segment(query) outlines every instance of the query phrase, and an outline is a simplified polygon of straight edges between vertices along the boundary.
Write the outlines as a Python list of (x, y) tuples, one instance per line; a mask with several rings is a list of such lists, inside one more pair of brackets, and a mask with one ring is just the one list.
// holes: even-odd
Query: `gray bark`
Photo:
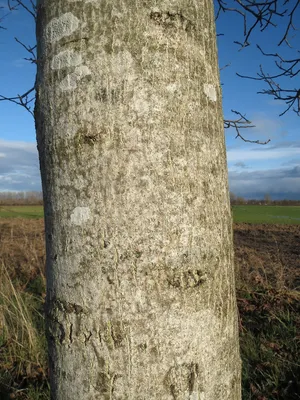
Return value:
[(214, 17), (212, 0), (40, 0), (38, 6), (37, 38), (38, 42), (37, 100), (35, 114), (45, 206), (47, 261), (47, 316), (52, 398), (56, 400), (136, 399), (183, 400), (240, 400), (240, 364), (234, 280), (232, 229), (228, 190), (226, 160)]

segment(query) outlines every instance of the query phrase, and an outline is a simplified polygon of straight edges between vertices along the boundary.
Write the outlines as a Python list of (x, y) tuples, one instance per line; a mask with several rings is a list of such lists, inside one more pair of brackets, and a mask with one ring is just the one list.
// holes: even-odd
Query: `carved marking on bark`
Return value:
[(216, 102), (217, 100), (217, 95), (215, 86), (211, 84), (204, 84), (204, 92), (208, 98), (212, 101)]
[(186, 289), (190, 288), (194, 288), (198, 287), (202, 284), (207, 280), (207, 278), (205, 274), (202, 270), (196, 269), (187, 269), (189, 270), (181, 271), (173, 271), (169, 274), (168, 279), (169, 284), (174, 287)]
[(73, 211), (71, 215), (71, 223), (78, 226), (82, 225), (84, 223), (90, 219), (91, 213), (89, 208), (87, 207), (76, 207)]
[(176, 11), (172, 10), (168, 11), (161, 11), (158, 7), (154, 7), (150, 13), (150, 19), (154, 21), (156, 24), (160, 25), (165, 28), (180, 28), (188, 32), (189, 32), (194, 29), (194, 25), (192, 21), (185, 17), (181, 11)]
[(170, 369), (165, 380), (165, 383), (169, 388), (174, 400), (184, 400), (188, 399), (190, 400), (201, 399), (201, 392), (203, 392), (202, 387), (201, 387), (199, 366), (198, 364), (191, 363), (187, 364), (177, 365), (171, 368)]
[(84, 343), (86, 346), (92, 336), (92, 332), (88, 331), (87, 333), (83, 333), (85, 340), (84, 339)]
[(97, 385), (95, 388), (99, 393), (104, 396), (103, 399), (111, 400), (111, 399), (116, 397), (112, 397), (115, 387), (116, 381), (118, 378), (122, 378), (122, 375), (116, 374), (112, 372), (108, 371), (109, 372), (101, 372), (98, 374)]
[(83, 319), (84, 315), (87, 315), (87, 311), (80, 305), (59, 300), (55, 298), (52, 302), (52, 308), (47, 312), (48, 316), (48, 332), (50, 336), (54, 341), (58, 340), (61, 345), (66, 343), (71, 345), (77, 339), (86, 344), (90, 339), (92, 335), (91, 331), (86, 328)]
[(67, 314), (75, 313), (76, 314), (86, 313), (86, 312), (82, 306), (74, 303), (69, 303), (65, 301), (62, 301), (58, 299), (53, 299), (52, 301), (53, 305), (52, 309), (57, 309)]
[(113, 322), (109, 321), (107, 323), (106, 330), (103, 334), (99, 332), (100, 340), (104, 341), (108, 347), (108, 348), (112, 350), (122, 345), (122, 343), (126, 336), (126, 331), (125, 326), (124, 326), (122, 321), (116, 321), (112, 323)]
[(51, 21), (49, 23), (46, 28), (46, 32), (45, 36), (47, 42), (52, 43), (57, 41), (66, 36), (70, 35), (79, 28), (79, 19), (70, 12), (63, 14), (60, 18), (55, 18)]

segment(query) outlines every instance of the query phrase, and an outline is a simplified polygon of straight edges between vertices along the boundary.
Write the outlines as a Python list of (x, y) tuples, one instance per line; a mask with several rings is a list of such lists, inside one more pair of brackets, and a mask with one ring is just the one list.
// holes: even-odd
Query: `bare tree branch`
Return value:
[(31, 107), (32, 103), (35, 99), (35, 87), (33, 87), (22, 95), (18, 95), (14, 97), (8, 97), (1, 95), (0, 96), (0, 101), (8, 101), (23, 107), (34, 117), (34, 113)]
[(220, 71), (224, 70), (225, 69), (230, 66), (231, 66), (231, 63), (228, 63), (222, 67), (220, 67)]
[[(26, 10), (34, 19), (36, 22), (36, 5), (34, 1), (32, 0), (30, 0), (30, 2), (31, 8), (26, 5), (23, 0), (7, 0), (8, 7), (11, 11), (14, 10), (18, 9), (20, 7)], [(12, 2), (17, 3), (14, 5), (12, 5)]]
[(29, 62), (37, 64), (37, 57), (35, 52), (37, 47), (36, 45), (32, 47), (31, 46), (27, 46), (17, 38), (15, 37), (16, 42), (20, 44), (27, 52), (31, 54), (32, 57), (28, 58), (23, 58), (27, 61), (31, 61)]
[[(22, 94), (18, 94), (15, 96), (11, 97), (0, 95), (0, 101), (8, 101), (20, 106), (24, 108), (34, 117), (34, 113), (32, 109), (32, 104), (35, 99), (35, 86), (30, 89)], [(29, 0), (31, 6), (27, 6), (24, 1), (20, 0), (7, 0), (7, 5), (9, 12), (3, 16), (0, 20), (0, 22), (13, 11), (17, 10), (19, 7), (23, 8), (27, 12), (34, 17), (36, 22), (36, 7), (35, 0)], [(35, 64), (37, 63), (36, 49), (36, 45), (32, 46), (28, 45), (25, 45), (22, 41), (15, 37), (16, 42), (20, 44), (30, 55), (30, 58), (24, 58), (25, 60)]]
[(300, 71), (300, 53), (298, 50), (299, 57), (294, 59), (287, 59), (283, 58), (280, 54), (276, 53), (267, 53), (263, 51), (261, 47), (258, 44), (257, 47), (261, 52), (264, 56), (271, 57), (275, 58), (275, 64), (277, 67), (281, 72), (280, 73), (276, 75), (272, 75), (272, 79), (275, 79), (284, 76), (291, 77), (295, 77)]
[[(15, 8), (9, 9), (9, 12), (6, 13), (0, 17), (0, 23), (2, 23), (4, 19), (8, 17), (12, 12), (13, 10), (14, 12)], [(2, 29), (6, 30), (6, 28), (4, 26), (0, 25), (0, 29)], [(4, 9), (7, 7), (1, 6), (0, 5), (0, 9)]]
[[(275, 17), (283, 17), (287, 13), (288, 9), (284, 8), (288, 2), (285, 1), (282, 6), (283, 8), (280, 12), (278, 5), (281, 0), (266, 0), (262, 1), (252, 0), (231, 0), (227, 1), (223, 0), (216, 0), (218, 7), (216, 15), (217, 20), (220, 16), (221, 12), (233, 12), (241, 16), (243, 20), (244, 30), (244, 42), (235, 41), (235, 43), (240, 45), (243, 48), (249, 46), (250, 42), (249, 41), (251, 35), (257, 26), (262, 32), (269, 26), (277, 27), (276, 21), (273, 21)], [(288, 24), (286, 31), (286, 35), (287, 35), (292, 26)], [(292, 19), (294, 12), (290, 14)], [(298, 3), (300, 0), (297, 0)], [(231, 6), (230, 7), (228, 1)]]
[(258, 92), (260, 94), (265, 94), (273, 96), (277, 100), (281, 100), (285, 102), (287, 106), (285, 110), (279, 115), (281, 116), (291, 109), (299, 115), (300, 115), (300, 88), (285, 88), (278, 82), (276, 82), (276, 79), (286, 77), (293, 78), (300, 74), (300, 57), (295, 59), (287, 60), (280, 56), (279, 54), (265, 53), (257, 46), (262, 52), (265, 56), (269, 57), (274, 57), (276, 66), (280, 72), (276, 74), (271, 75), (264, 72), (263, 68), (260, 64), (260, 72), (258, 72), (256, 77), (244, 75), (237, 73), (238, 77), (250, 79), (258, 81), (262, 81), (266, 83), (268, 88)]
[(285, 42), (289, 47), (288, 37), (291, 31), (296, 29), (294, 25), (294, 19), (296, 12), (300, 7), (300, 0), (251, 0), (215, 0), (218, 7), (216, 14), (216, 20), (220, 17), (221, 13), (229, 12), (233, 12), (241, 16), (243, 20), (244, 30), (244, 38), (243, 42), (235, 41), (235, 43), (240, 45), (243, 48), (249, 46), (250, 37), (257, 26), (262, 32), (269, 26), (277, 27), (278, 21), (274, 19), (285, 17), (286, 21), (286, 27), (282, 36), (278, 44), (279, 46)]
[[(293, 18), (296, 11), (300, 3), (300, 0), (297, 0), (294, 6), (291, 11), (288, 15), (288, 23), (284, 34), (278, 45), (279, 46), (284, 42), (290, 46), (288, 41), (287, 38), (289, 33), (291, 29), (296, 30), (295, 26), (294, 28)], [(284, 3), (289, 3), (289, 0), (288, 0)]]
[[(233, 12), (238, 14), (243, 18), (244, 26), (244, 42), (234, 41), (243, 48), (250, 45), (250, 37), (255, 29), (258, 28), (263, 31), (269, 26), (277, 26), (277, 20), (284, 17), (285, 27), (283, 25), (283, 33), (277, 45), (280, 46), (284, 43), (290, 47), (291, 45), (288, 38), (292, 31), (296, 31), (295, 22), (296, 12), (300, 10), (300, 0), (215, 0), (218, 5), (216, 16), (218, 18), (222, 12)], [(265, 73), (261, 65), (256, 77), (239, 74), (236, 74), (240, 77), (266, 82), (267, 88), (257, 93), (271, 95), (274, 99), (284, 101), (287, 106), (280, 116), (292, 109), (300, 116), (300, 86), (295, 88), (290, 88), (288, 84), (283, 84), (282, 78), (294, 78), (300, 74), (300, 56), (295, 58), (287, 59), (281, 56), (278, 52), (270, 53), (264, 52), (258, 44), (257, 47), (263, 56), (272, 57), (278, 72), (273, 74)], [(300, 54), (299, 50), (295, 50), (297, 54)]]
[(239, 112), (234, 110), (230, 110), (239, 116), (239, 118), (234, 120), (224, 120), (224, 129), (233, 128), (236, 130), (236, 139), (239, 138), (243, 140), (245, 142), (263, 145), (265, 145), (270, 142), (270, 138), (269, 140), (263, 142), (258, 140), (251, 140), (247, 139), (240, 133), (240, 129), (251, 128), (255, 127), (246, 117)]

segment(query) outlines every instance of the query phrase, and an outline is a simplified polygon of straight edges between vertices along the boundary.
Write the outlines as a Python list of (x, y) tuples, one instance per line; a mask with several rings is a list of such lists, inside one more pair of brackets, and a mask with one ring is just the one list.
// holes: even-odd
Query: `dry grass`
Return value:
[(44, 279), (45, 252), (44, 239), (44, 225), (43, 220), (28, 220), (16, 218), (17, 219), (0, 219), (0, 245), (1, 263), (6, 266), (8, 274), (13, 282), (18, 281), (18, 284), (24, 289), (35, 277), (39, 276)]
[(10, 398), (16, 396), (20, 399), (39, 399), (40, 395), (33, 397), (30, 393), (34, 393), (34, 386), (44, 387), (46, 382), (47, 368), (45, 345), (43, 309), (43, 302), (45, 290), (43, 227), (42, 221), (7, 220), (0, 222), (0, 252), (1, 256), (0, 267), (0, 399), (7, 392), (11, 392)]
[(0, 274), (1, 278), (0, 287), (1, 298), (0, 309), (0, 328), (2, 344), (7, 345), (7, 350), (4, 361), (6, 365), (12, 365), (15, 361), (24, 362), (29, 362), (35, 364), (40, 364), (40, 360), (42, 351), (41, 347), (40, 335), (36, 326), (35, 321), (37, 317), (43, 319), (42, 315), (37, 307), (40, 300), (32, 294), (18, 290), (12, 281), (4, 264), (0, 265)]

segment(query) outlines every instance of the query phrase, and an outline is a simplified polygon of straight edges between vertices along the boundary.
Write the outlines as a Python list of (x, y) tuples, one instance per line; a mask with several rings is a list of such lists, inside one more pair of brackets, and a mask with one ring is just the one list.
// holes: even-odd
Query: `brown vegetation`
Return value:
[(238, 270), (238, 275), (241, 282), (250, 284), (252, 286), (260, 283), (278, 289), (300, 290), (300, 249), (299, 245), (300, 239), (300, 225), (253, 224), (239, 223), (234, 225), (235, 264)]
[(45, 276), (44, 271), (45, 259), (44, 232), (43, 220), (29, 220), (17, 219), (0, 219), (0, 349), (0, 400), (14, 398), (36, 400), (47, 399), (47, 364), (46, 360), (43, 309), (43, 301), (45, 294)]

